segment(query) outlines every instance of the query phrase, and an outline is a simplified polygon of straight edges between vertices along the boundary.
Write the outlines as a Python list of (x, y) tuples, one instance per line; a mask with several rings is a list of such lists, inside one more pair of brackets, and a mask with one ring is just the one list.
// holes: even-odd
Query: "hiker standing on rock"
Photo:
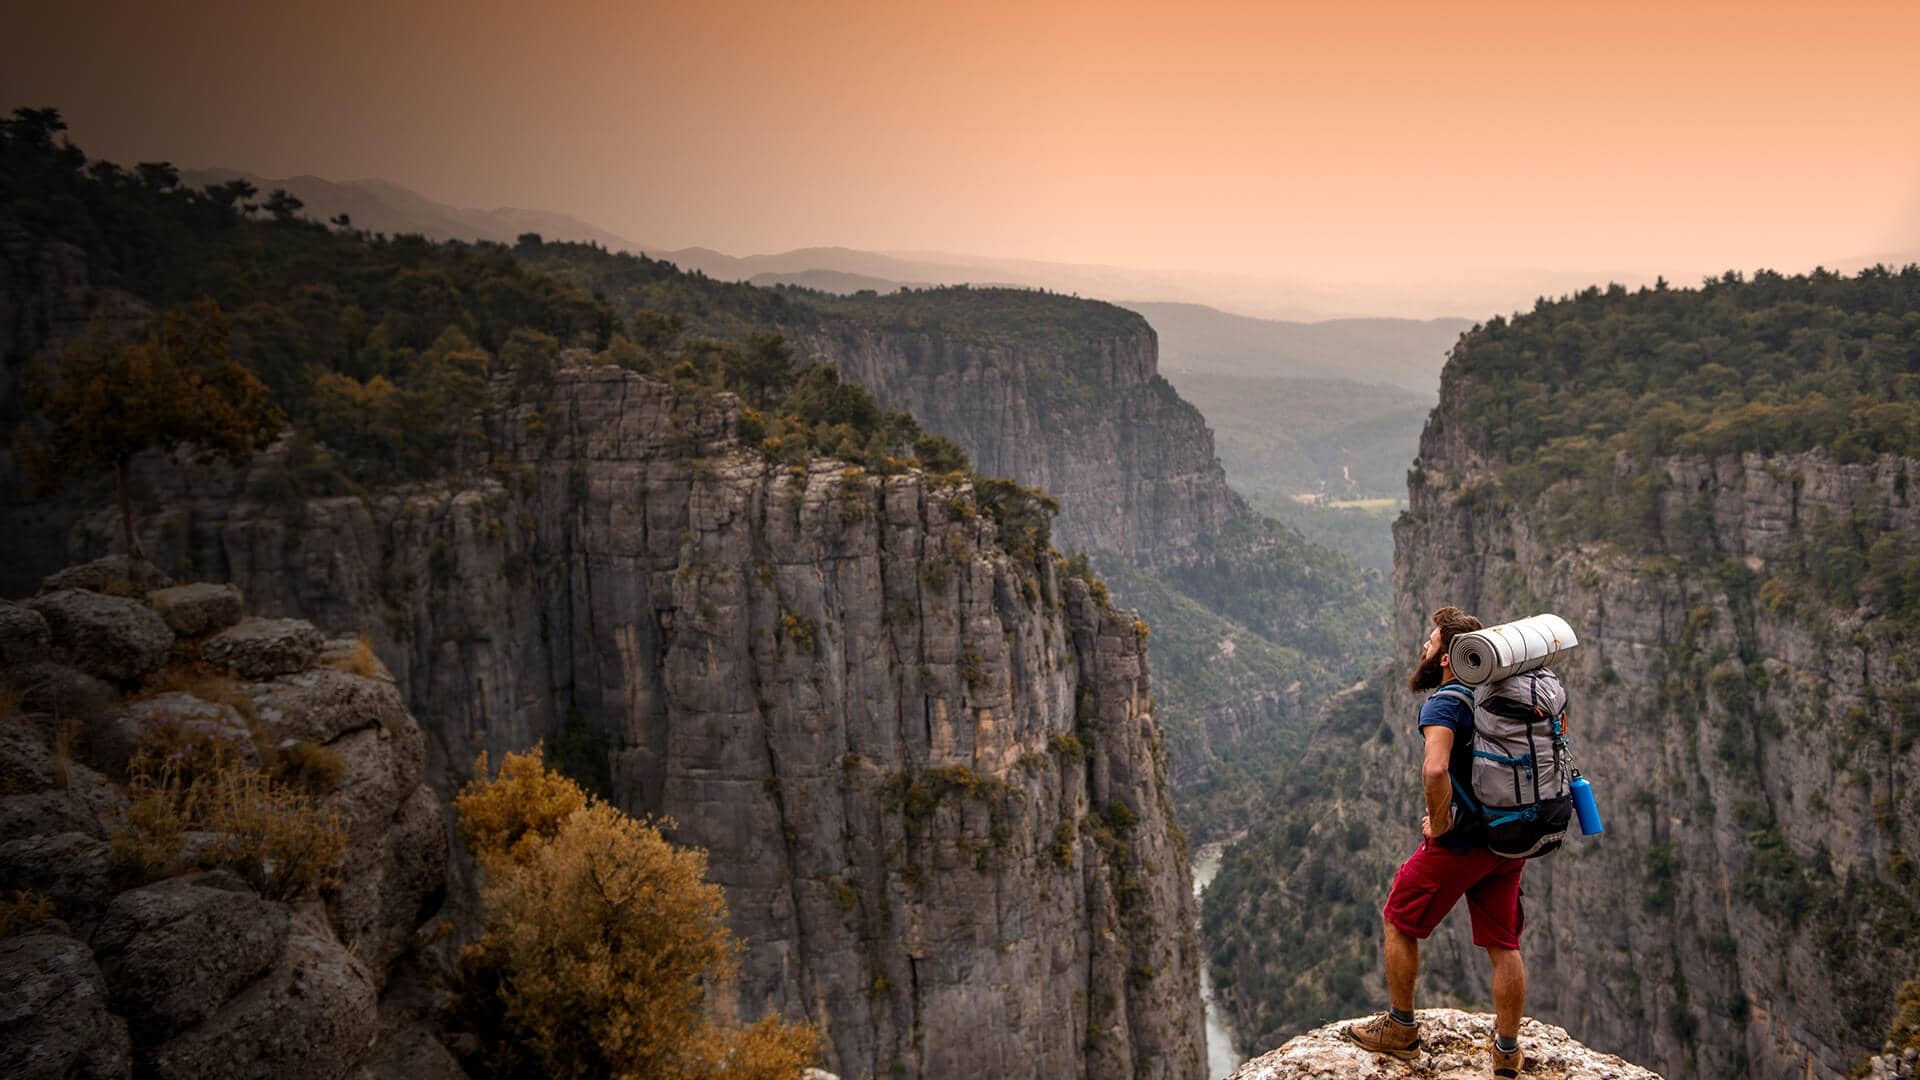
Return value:
[(1499, 856), (1486, 848), (1486, 823), (1469, 802), (1456, 801), (1455, 792), (1472, 792), (1474, 713), (1472, 689), (1455, 678), (1447, 653), (1456, 635), (1481, 630), (1481, 621), (1450, 605), (1432, 613), (1434, 628), (1423, 644), (1419, 664), (1408, 680), (1409, 689), (1433, 691), (1421, 708), (1418, 722), (1424, 741), (1423, 784), (1427, 808), (1420, 845), (1396, 873), (1384, 910), (1384, 958), (1391, 1009), (1368, 1020), (1341, 1028), (1343, 1035), (1366, 1049), (1412, 1060), (1421, 1046), (1413, 1004), (1421, 943), (1463, 896), (1467, 899), (1474, 944), (1486, 949), (1492, 963), (1497, 1035), (1492, 1049), (1494, 1077), (1517, 1078), (1523, 1059), (1516, 1040), (1525, 1002), (1526, 978), (1518, 937), (1524, 924), (1520, 883), (1525, 860)]

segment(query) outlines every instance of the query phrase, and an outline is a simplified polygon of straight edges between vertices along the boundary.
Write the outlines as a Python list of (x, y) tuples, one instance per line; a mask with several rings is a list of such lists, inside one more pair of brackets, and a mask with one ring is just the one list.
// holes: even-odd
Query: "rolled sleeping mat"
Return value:
[(1567, 622), (1557, 615), (1543, 613), (1527, 618), (1457, 635), (1449, 647), (1448, 656), (1454, 677), (1470, 685), (1477, 686), (1556, 663), (1578, 645), (1577, 637)]

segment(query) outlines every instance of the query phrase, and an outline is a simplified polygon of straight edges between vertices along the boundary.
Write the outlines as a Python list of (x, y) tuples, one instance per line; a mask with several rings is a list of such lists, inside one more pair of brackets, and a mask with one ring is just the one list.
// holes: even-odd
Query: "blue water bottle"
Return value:
[(1605, 830), (1590, 783), (1577, 770), (1576, 769), (1572, 775), (1570, 787), (1576, 813), (1582, 834), (1590, 836), (1600, 834)]

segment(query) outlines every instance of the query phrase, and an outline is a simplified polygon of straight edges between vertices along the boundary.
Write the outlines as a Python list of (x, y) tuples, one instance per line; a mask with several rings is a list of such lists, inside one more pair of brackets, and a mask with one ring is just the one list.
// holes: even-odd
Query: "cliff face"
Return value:
[(275, 502), (254, 498), (286, 463), (269, 454), (241, 477), (144, 470), (149, 556), (241, 583), (257, 606), (368, 634), (405, 689), (429, 736), (429, 774), (444, 791), (464, 776), (475, 753), (521, 748), (576, 721), (607, 750), (614, 797), (627, 811), (672, 817), (675, 839), (705, 847), (748, 951), (736, 995), (745, 1016), (773, 1008), (820, 1023), (831, 1069), (844, 1075), (1194, 1077), (1203, 1070), (1202, 1026), (1185, 843), (1172, 819), (1142, 634), (1050, 558), (1016, 566), (963, 488), (930, 489), (921, 475), (872, 477), (825, 460), (797, 474), (736, 446), (734, 399), (699, 396), (615, 368), (562, 368), (541, 400), (502, 405), (490, 418), (494, 461), (469, 481), (350, 497)]
[[(1920, 478), (1920, 460), (1887, 457), (1870, 464), (1837, 465), (1822, 453), (1620, 463), (1656, 481), (1642, 552), (1547, 544), (1526, 514), (1495, 513), (1441, 478), (1466, 474), (1448, 429), (1459, 420), (1442, 405), (1421, 453), (1427, 484), (1414, 487), (1411, 514), (1396, 527), (1396, 651), (1409, 655), (1433, 606), (1455, 602), (1492, 620), (1552, 609), (1570, 619), (1583, 641), (1566, 673), (1574, 691), (1575, 757), (1605, 797), (1609, 832), (1530, 868), (1532, 1008), (1585, 1038), (1676, 1075), (1839, 1076), (1879, 1040), (1893, 988), (1913, 970), (1920, 948), (1911, 938), (1917, 894), (1903, 825), (1920, 810), (1903, 779), (1913, 771), (1914, 660), (1871, 606), (1844, 610), (1792, 597), (1769, 584), (1775, 572), (1797, 577), (1795, 546), (1813, 522), (1863, 512), (1901, 533), (1920, 529), (1920, 510), (1906, 496)], [(1687, 536), (1706, 527), (1720, 561), (1698, 559)], [(1399, 691), (1387, 703), (1390, 724), (1414, 714), (1411, 696)], [(1476, 989), (1485, 965), (1464, 958)], [(1401, 821), (1419, 813), (1403, 798)]]
[(1191, 550), (1245, 509), (1228, 489), (1205, 419), (1157, 373), (1157, 340), (1144, 320), (1130, 319), (1126, 332), (1082, 338), (1066, 349), (1033, 348), (1002, 342), (974, 342), (923, 332), (889, 330), (855, 324), (830, 326), (803, 339), (810, 351), (835, 364), (844, 378), (866, 387), (887, 408), (911, 412), (925, 429), (947, 435), (964, 447), (983, 474), (1008, 476), (1048, 491), (1063, 503), (1055, 526), (1062, 543), (1152, 564)]
[[(1920, 522), (1913, 500), (1920, 461), (1892, 456), (1844, 465), (1821, 453), (1615, 460), (1630, 505), (1587, 505), (1588, 515), (1633, 516), (1637, 548), (1580, 540), (1582, 522), (1556, 515), (1549, 500), (1515, 506), (1498, 495), (1499, 471), (1472, 450), (1466, 381), (1450, 379), (1425, 434), (1409, 512), (1396, 526), (1395, 657), (1412, 658), (1434, 607), (1457, 603), (1490, 623), (1549, 609), (1567, 617), (1582, 639), (1567, 666), (1575, 761), (1594, 782), (1608, 826), (1602, 838), (1572, 837), (1562, 852), (1527, 867), (1529, 1010), (1592, 1044), (1676, 1076), (1837, 1077), (1881, 1041), (1895, 989), (1920, 960), (1912, 839), (1916, 670), (1909, 638), (1878, 600), (1863, 591), (1856, 606), (1820, 598), (1814, 587), (1849, 547), (1828, 543), (1835, 524), (1862, 520), (1884, 534), (1912, 534)], [(1264, 909), (1333, 927), (1294, 963), (1352, 996), (1378, 996), (1376, 916), (1393, 868), (1415, 844), (1419, 817), (1417, 698), (1401, 687), (1410, 659), (1378, 675), (1385, 722), (1330, 715), (1306, 756), (1328, 770), (1290, 785), (1297, 802), (1278, 815), (1264, 854), (1222, 868), (1222, 910), (1209, 898), (1208, 924)], [(1423, 999), (1488, 1000), (1487, 965), (1456, 914), (1423, 952)], [(1266, 982), (1251, 937), (1214, 954), (1241, 983), (1238, 1007), (1251, 1026), (1302, 1024), (1314, 1006)]]
[[(890, 329), (877, 320), (829, 322), (799, 334), (806, 351), (872, 392), (883, 407), (911, 412), (925, 429), (954, 438), (983, 472), (1042, 488), (1062, 501), (1054, 535), (1062, 549), (1084, 548), (1124, 602), (1138, 607), (1179, 662), (1162, 668), (1176, 779), (1202, 801), (1245, 802), (1244, 770), (1220, 765), (1239, 754), (1295, 745), (1307, 718), (1300, 702), (1326, 693), (1384, 631), (1384, 617), (1357, 570), (1293, 532), (1258, 516), (1228, 487), (1206, 419), (1159, 375), (1155, 334), (1143, 319), (1126, 313), (1063, 342), (1051, 336)], [(1207, 810), (1191, 816), (1210, 835), (1231, 830), (1244, 810), (1232, 808), (1225, 817)]]

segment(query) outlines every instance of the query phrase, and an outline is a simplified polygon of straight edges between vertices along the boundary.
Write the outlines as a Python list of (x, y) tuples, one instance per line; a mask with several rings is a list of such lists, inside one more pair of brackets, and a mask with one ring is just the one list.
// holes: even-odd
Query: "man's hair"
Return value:
[(1432, 622), (1440, 631), (1440, 650), (1443, 655), (1447, 652), (1454, 638), (1460, 634), (1477, 631), (1483, 628), (1481, 622), (1475, 617), (1454, 606), (1445, 606), (1432, 613)]

